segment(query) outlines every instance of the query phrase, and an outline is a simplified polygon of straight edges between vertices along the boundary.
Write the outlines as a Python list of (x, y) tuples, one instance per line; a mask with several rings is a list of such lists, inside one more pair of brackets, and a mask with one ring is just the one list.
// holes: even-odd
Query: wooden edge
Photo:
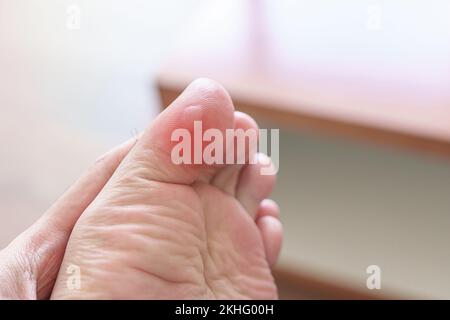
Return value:
[(412, 299), (405, 294), (397, 293), (391, 289), (370, 290), (356, 289), (350, 286), (335, 281), (323, 279), (297, 267), (295, 269), (284, 266), (278, 266), (273, 271), (273, 275), (278, 286), (280, 299), (310, 299), (315, 300), (320, 299), (335, 300), (339, 299), (346, 300), (379, 300)]
[[(423, 152), (450, 160), (450, 142), (406, 133), (356, 124), (335, 119), (327, 119), (323, 117), (302, 113), (293, 112), (280, 109), (274, 110), (263, 103), (256, 104), (236, 96), (231, 95), (233, 99), (237, 104), (237, 109), (264, 120), (268, 120), (298, 130), (318, 132), (335, 136), (337, 135), (362, 141), (369, 141), (384, 146), (399, 147), (405, 150)], [(168, 105), (181, 93), (184, 88), (177, 85), (168, 85), (166, 81), (161, 81), (157, 80), (157, 87), (161, 100), (161, 106), (163, 110)]]

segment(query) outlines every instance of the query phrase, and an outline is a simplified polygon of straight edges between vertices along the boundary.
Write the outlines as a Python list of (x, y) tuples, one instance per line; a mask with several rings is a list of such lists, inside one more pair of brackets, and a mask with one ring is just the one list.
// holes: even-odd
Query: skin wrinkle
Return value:
[[(183, 227), (195, 230), (195, 219), (180, 219), (180, 217), (188, 217), (192, 218), (198, 215), (190, 206), (182, 202), (177, 202), (177, 210), (181, 212), (191, 212), (193, 213), (188, 215), (186, 214), (173, 216), (162, 214), (166, 210), (164, 206), (160, 205), (156, 208), (154, 204), (144, 205), (140, 208), (133, 205), (127, 207), (121, 206), (119, 211), (114, 209), (114, 206), (110, 207), (109, 214), (103, 215), (107, 220), (103, 222), (97, 219), (97, 223), (110, 223), (111, 219), (117, 223), (129, 223), (130, 219), (136, 220), (138, 217), (142, 217), (136, 221), (142, 222), (149, 221), (154, 221), (149, 223), (157, 224), (165, 219), (170, 219), (176, 223), (183, 222)], [(152, 213), (156, 214), (155, 218), (149, 217)], [(140, 214), (140, 212), (145, 212), (145, 214)], [(153, 219), (163, 219), (159, 221)], [(199, 222), (202, 220), (199, 217)]]
[[(195, 277), (189, 276), (186, 273), (186, 277), (182, 277), (184, 278), (175, 280), (171, 277), (174, 275), (167, 276), (163, 273), (157, 272), (142, 268), (134, 264), (132, 264), (129, 266), (143, 273), (154, 277), (157, 279), (161, 279), (165, 281), (170, 283), (183, 285), (184, 284), (191, 284), (198, 285), (197, 280), (194, 281)], [(169, 248), (167, 251), (174, 255), (174, 256), (179, 257), (184, 261), (189, 260), (185, 257), (180, 255), (181, 254), (185, 255), (187, 254), (186, 250), (182, 250), (179, 252), (175, 252)], [(167, 243), (173, 246), (175, 242), (168, 240), (167, 239)], [(184, 272), (188, 271), (187, 264), (183, 264), (184, 266)], [(144, 238), (148, 238), (148, 234), (141, 237)], [(128, 255), (127, 254), (124, 259), (128, 259)], [(154, 235), (152, 235), (153, 241), (155, 240)], [(170, 266), (166, 266), (166, 268), (170, 268)], [(177, 248), (177, 246), (174, 247)], [(188, 272), (190, 274), (192, 273)]]
[[(165, 219), (169, 219), (172, 221), (180, 223), (180, 222), (185, 223), (185, 226), (191, 227), (191, 224), (188, 223), (174, 217), (161, 215), (162, 210), (156, 210), (159, 214), (156, 215), (155, 218), (159, 219), (158, 223), (150, 222), (148, 226), (153, 227), (154, 230), (157, 230), (161, 227), (163, 227), (163, 230), (167, 229), (164, 227), (164, 223), (163, 223)], [(123, 234), (125, 235), (131, 231), (131, 235), (132, 233), (136, 238), (133, 231), (126, 228), (130, 225), (129, 221), (127, 224), (123, 224), (123, 222), (119, 220), (117, 222), (116, 220), (116, 225), (110, 226), (108, 224), (106, 228), (114, 228), (116, 231), (112, 232), (117, 236), (117, 229), (115, 228), (119, 227), (127, 231)], [(156, 239), (162, 239), (153, 232), (150, 232), (151, 236), (150, 236), (153, 241)], [(149, 229), (144, 227), (145, 231), (147, 231), (148, 232), (143, 232), (143, 238), (148, 238), (149, 236)], [(123, 212), (120, 213), (112, 217), (123, 217), (126, 221), (127, 214), (123, 214)], [(167, 234), (174, 235), (180, 234), (179, 232), (177, 233), (173, 233), (169, 231), (169, 234), (165, 231), (163, 233), (163, 234)], [(139, 216), (141, 216), (149, 218), (148, 214), (143, 214)], [(166, 241), (170, 244), (174, 242), (169, 239)], [(168, 228), (174, 230), (172, 229), (180, 230), (180, 228), (176, 228), (170, 227)], [(111, 216), (112, 215), (108, 214), (104, 216), (111, 217)], [(192, 232), (188, 232), (188, 236), (192, 234)], [(121, 212), (124, 208), (119, 207)], [(179, 242), (180, 241), (175, 241), (175, 243)], [(108, 233), (108, 230), (104, 231)], [(153, 209), (148, 211), (153, 211)], [(102, 228), (105, 229), (105, 226)], [(137, 246), (133, 246), (131, 247), (135, 247)], [(188, 206), (185, 207), (189, 208)], [(183, 253), (183, 251), (180, 252)]]
[(194, 277), (188, 277), (188, 279), (192, 279), (191, 281), (187, 281), (173, 280), (171, 278), (161, 274), (162, 273), (157, 273), (151, 272), (145, 269), (134, 265), (129, 267), (140, 272), (148, 276), (154, 277), (156, 279), (161, 280), (165, 282), (167, 282), (171, 284), (182, 285), (197, 285), (198, 287), (198, 283), (192, 278)]
[(96, 218), (96, 223), (105, 226), (116, 226), (123, 227), (127, 226), (152, 227), (165, 227), (172, 230), (188, 230), (190, 234), (197, 229), (196, 225), (192, 225), (188, 220), (168, 215), (160, 215), (161, 212), (167, 211), (166, 208), (159, 206), (148, 205), (144, 207), (149, 211), (143, 213), (141, 209), (136, 210), (136, 208), (129, 208), (130, 212), (125, 212), (121, 210), (116, 213), (113, 213), (114, 210), (108, 210), (112, 215), (100, 220)]
[[(6, 259), (5, 268), (1, 273), (5, 280), (1, 282), (6, 284), (11, 283), (10, 290), (6, 290), (5, 298), (16, 299), (36, 299), (36, 281), (35, 272), (33, 268), (33, 263), (29, 261), (26, 256), (23, 255), (21, 250), (14, 250), (17, 245), (13, 244), (4, 249), (6, 250), (1, 252), (5, 254), (4, 262)], [(15, 292), (15, 296), (8, 295), (8, 291)], [(9, 282), (8, 279), (12, 279)]]
[[(203, 186), (201, 183), (197, 183), (197, 188), (194, 186), (194, 189), (197, 193), (202, 203), (202, 212), (204, 217), (205, 225), (205, 229), (206, 241), (205, 239), (206, 254), (204, 258), (204, 263), (205, 267), (204, 272), (204, 277), (208, 288), (216, 299), (220, 298), (214, 294), (216, 290), (212, 289), (216, 286), (212, 282), (215, 278), (221, 281), (232, 281), (229, 274), (225, 273), (220, 273), (215, 275), (213, 279), (209, 278), (217, 272), (211, 273), (211, 264), (214, 270), (218, 270), (216, 263), (216, 261), (213, 257), (211, 246), (212, 239), (209, 236), (210, 231), (208, 231), (208, 221), (207, 214), (204, 214), (204, 209), (207, 205), (204, 201), (197, 189)], [(235, 254), (235, 247), (233, 250), (229, 250), (228, 253)], [(228, 195), (225, 191), (219, 190), (219, 192), (223, 192), (227, 197)], [(223, 245), (223, 242), (218, 242), (218, 246)], [(203, 185), (205, 187), (209, 187), (209, 185)], [(232, 244), (229, 240), (228, 242)], [(234, 260), (233, 258), (230, 260)]]
[[(43, 285), (41, 282), (38, 286), (38, 280), (44, 280), (45, 285), (45, 274), (40, 274), (43, 267), (51, 262), (49, 259), (53, 256), (48, 254), (53, 251), (52, 249), (54, 246), (42, 233), (38, 232), (29, 237), (25, 237), (23, 236), (16, 239), (17, 243), (13, 244), (13, 246), (19, 248), (14, 256), (13, 262), (17, 262), (21, 269), (16, 269), (17, 277), (23, 279), (17, 283), (22, 287), (25, 283), (29, 285), (24, 287), (26, 287), (27, 297), (29, 292), (36, 292), (33, 298), (40, 297), (39, 293), (43, 291)], [(25, 233), (29, 232), (28, 229)], [(56, 273), (59, 270), (55, 270)]]
[[(88, 168), (86, 174), (71, 187), (58, 200), (37, 222), (18, 237), (6, 248), (1, 251), (0, 266), (3, 265), (2, 278), (6, 278), (2, 283), (2, 290), (6, 287), (10, 288), (7, 292), (3, 291), (2, 295), (6, 298), (15, 296), (29, 299), (48, 298), (60, 266), (66, 244), (75, 221), (96, 195), (96, 189), (100, 190), (115, 168), (116, 162), (128, 152), (129, 141), (101, 158)], [(80, 185), (85, 185), (84, 192), (80, 192)], [(87, 177), (92, 181), (86, 186)], [(13, 284), (8, 286), (8, 281)]]
[[(264, 243), (255, 222), (237, 199), (223, 192), (235, 190), (241, 167), (235, 165), (229, 173), (233, 175), (216, 186), (211, 185), (211, 178), (220, 171), (230, 167), (198, 165), (176, 166), (170, 162), (169, 142), (165, 142), (173, 128), (191, 126), (180, 117), (187, 106), (199, 104), (205, 129), (213, 127), (223, 130), (235, 124), (232, 103), (222, 87), (207, 80), (201, 80), (193, 85), (155, 120), (132, 150), (121, 163), (95, 200), (78, 221), (70, 239), (62, 270), (70, 263), (77, 264), (84, 270), (82, 291), (67, 293), (64, 281), (68, 278), (62, 271), (56, 283), (53, 298), (68, 296), (75, 297), (116, 297), (157, 298), (162, 296), (176, 298), (272, 298), (274, 286), (265, 256)], [(83, 292), (96, 289), (96, 294)], [(256, 206), (263, 199), (254, 199)], [(198, 183), (200, 179), (209, 183)], [(259, 179), (252, 183), (258, 185)]]
[[(154, 150), (153, 148), (157, 148), (157, 146), (151, 146), (153, 147), (146, 150), (140, 151), (143, 153), (135, 158), (132, 170), (130, 167), (127, 171), (129, 175), (135, 178), (141, 178), (148, 181), (152, 181), (164, 183), (173, 183), (171, 182), (167, 182), (172, 174), (165, 166), (152, 166), (147, 159), (152, 158), (160, 159), (160, 163), (165, 163), (171, 158), (163, 151)], [(179, 170), (184, 169), (182, 165), (175, 167)], [(159, 173), (159, 178), (155, 178), (155, 173)], [(150, 177), (148, 176), (148, 172), (151, 172), (152, 176)], [(186, 169), (186, 173), (184, 173), (187, 177), (189, 174)]]
[(62, 251), (58, 250), (61, 243), (65, 243), (66, 237), (64, 233), (56, 231), (52, 231), (50, 236), (53, 241), (48, 241), (47, 237), (42, 238), (43, 244), (41, 245), (34, 245), (35, 249), (33, 256), (35, 256), (35, 270), (34, 268), (37, 290), (37, 296), (45, 299), (49, 297), (55, 281), (55, 276), (57, 275), (63, 256)]
[[(169, 246), (179, 250), (172, 250), (171, 253), (179, 257), (185, 258), (190, 256), (189, 252), (185, 246), (179, 246), (185, 243), (191, 243), (190, 239), (184, 239), (188, 236), (192, 236), (195, 240), (197, 238), (189, 233), (181, 235), (175, 234), (169, 230), (157, 230), (161, 228), (155, 226), (151, 229), (145, 228), (145, 232), (138, 232), (134, 229), (130, 229), (124, 226), (118, 230), (117, 228), (109, 228), (104, 231), (108, 231), (112, 229), (117, 233), (117, 237), (120, 239), (133, 231), (134, 233), (128, 236), (127, 241), (132, 242), (137, 242), (140, 240), (146, 240), (142, 242), (147, 244), (151, 242), (155, 242), (159, 244), (158, 246), (170, 245)], [(138, 246), (134, 245), (132, 249), (127, 250), (138, 250)]]
[(206, 292), (208, 292), (214, 297), (212, 298), (217, 298), (215, 295), (214, 291), (212, 289), (208, 279), (207, 273), (208, 263), (207, 263), (210, 259), (209, 240), (207, 226), (207, 218), (204, 211), (203, 207), (204, 207), (202, 198), (201, 197), (196, 188), (193, 188), (194, 192), (196, 193), (198, 198), (202, 204), (200, 207), (201, 207), (201, 214), (203, 217), (203, 227), (205, 239), (204, 246), (203, 245), (204, 251), (203, 249), (201, 253), (202, 263), (203, 267), (202, 272), (204, 279), (206, 288)]

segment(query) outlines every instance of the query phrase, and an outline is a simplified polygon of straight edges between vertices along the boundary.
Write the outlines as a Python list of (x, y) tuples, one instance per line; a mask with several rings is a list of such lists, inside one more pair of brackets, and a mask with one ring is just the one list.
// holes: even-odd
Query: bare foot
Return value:
[(74, 184), (32, 225), (10, 243), (7, 247), (0, 251), (0, 299), (49, 299), (60, 269), (65, 251), (72, 229), (81, 215), (97, 196), (111, 177), (123, 159), (136, 143), (136, 139), (131, 139), (125, 143), (111, 150), (85, 172), (79, 180)]
[[(259, 174), (260, 165), (175, 165), (171, 160), (170, 153), (174, 144), (169, 137), (176, 128), (186, 128), (192, 132), (194, 120), (201, 120), (204, 128), (216, 128), (224, 132), (226, 128), (256, 128), (255, 122), (247, 115), (235, 111), (229, 96), (221, 86), (209, 80), (201, 79), (191, 84), (180, 97), (153, 122), (119, 166), (104, 188), (81, 216), (72, 232), (52, 295), (53, 299), (77, 298), (82, 299), (167, 299), (240, 298), (267, 299), (277, 298), (277, 291), (270, 269), (277, 259), (281, 245), (282, 229), (278, 218), (279, 210), (275, 203), (267, 199), (275, 181), (275, 176)], [(67, 286), (71, 276), (67, 271), (74, 267), (80, 268), (80, 287)]]

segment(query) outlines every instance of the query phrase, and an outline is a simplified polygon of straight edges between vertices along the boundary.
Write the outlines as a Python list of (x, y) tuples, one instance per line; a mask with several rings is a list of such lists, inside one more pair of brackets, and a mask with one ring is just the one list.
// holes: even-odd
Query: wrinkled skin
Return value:
[[(43, 236), (35, 237), (39, 232), (27, 231), (28, 235), (22, 235), (4, 256), (11, 257), (11, 252), (22, 252), (25, 261), (28, 252), (42, 248), (34, 263), (24, 263), (28, 272), (19, 271), (7, 277), (20, 276), (31, 284), (28, 289), (16, 296), (26, 298), (47, 298), (50, 294), (53, 299), (202, 299), (215, 298), (238, 299), (272, 299), (278, 296), (270, 269), (277, 259), (281, 244), (282, 233), (278, 206), (268, 198), (276, 177), (260, 175), (262, 164), (232, 165), (176, 165), (171, 161), (170, 152), (175, 142), (171, 140), (171, 133), (177, 128), (186, 128), (192, 132), (194, 120), (201, 120), (204, 128), (217, 128), (223, 132), (228, 128), (258, 128), (248, 115), (235, 111), (229, 96), (221, 86), (209, 80), (201, 79), (196, 81), (150, 125), (138, 140), (126, 143), (99, 160), (85, 177), (38, 222), (41, 226), (52, 225), (55, 231), (50, 233), (37, 228)], [(69, 272), (74, 266), (80, 270), (80, 288), (68, 285), (74, 275)], [(18, 265), (17, 259), (5, 258), (3, 264), (8, 271), (12, 265)], [(248, 157), (265, 158), (246, 149)], [(21, 243), (27, 243), (29, 250), (19, 249)], [(41, 262), (42, 257), (47, 257), (47, 262)], [(31, 237), (41, 241), (28, 241)]]

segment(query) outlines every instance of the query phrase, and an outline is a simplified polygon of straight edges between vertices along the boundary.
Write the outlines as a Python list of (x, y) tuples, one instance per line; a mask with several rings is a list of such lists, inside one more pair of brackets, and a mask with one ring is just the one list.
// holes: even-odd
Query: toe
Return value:
[[(116, 172), (116, 176), (124, 176), (137, 175), (141, 178), (158, 181), (181, 184), (191, 184), (202, 176), (215, 174), (216, 168), (203, 162), (203, 152), (207, 144), (202, 139), (203, 132), (211, 129), (225, 136), (225, 130), (234, 126), (234, 107), (228, 94), (223, 87), (211, 80), (205, 79), (199, 79), (190, 84), (179, 97), (156, 118), (150, 126), (146, 129), (133, 149)], [(226, 146), (223, 146), (222, 155)]]
[(261, 174), (261, 170), (271, 165), (270, 158), (260, 152), (255, 155), (256, 159), (255, 164), (246, 165), (242, 170), (236, 190), (236, 197), (249, 214), (255, 219), (261, 201), (269, 196), (275, 183), (276, 177), (275, 175), (267, 175)]
[(233, 142), (230, 146), (230, 141), (228, 141), (227, 156), (228, 152), (232, 152), (233, 163), (225, 166), (219, 170), (210, 183), (217, 187), (230, 195), (234, 196), (236, 192), (236, 188), (239, 178), (239, 174), (245, 163), (256, 154), (258, 138), (258, 126), (254, 119), (248, 115), (239, 111), (235, 111), (234, 116), (234, 133)]
[(270, 199), (264, 199), (260, 204), (257, 213), (256, 219), (258, 219), (264, 216), (271, 216), (278, 219), (280, 218), (280, 211), (279, 207), (276, 202)]
[(282, 225), (279, 219), (271, 215), (266, 215), (261, 216), (257, 221), (257, 225), (261, 233), (265, 250), (266, 257), (268, 264), (272, 267), (276, 262), (280, 253), (281, 249), (283, 234)]

